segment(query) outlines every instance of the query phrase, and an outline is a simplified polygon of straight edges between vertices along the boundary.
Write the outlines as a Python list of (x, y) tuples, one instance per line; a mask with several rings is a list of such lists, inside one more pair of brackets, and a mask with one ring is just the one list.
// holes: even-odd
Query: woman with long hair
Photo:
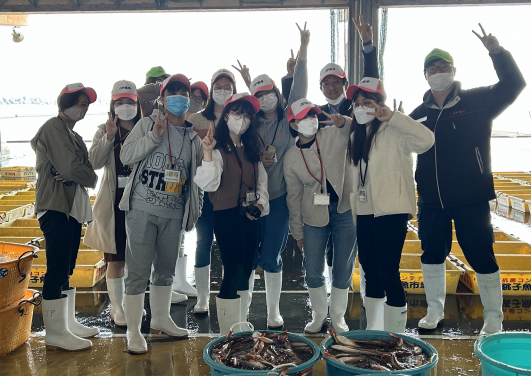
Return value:
[(106, 123), (99, 126), (89, 151), (89, 158), (95, 170), (104, 169), (103, 176), (93, 209), (93, 221), (88, 225), (83, 241), (87, 246), (104, 252), (104, 257), (107, 264), (106, 281), (111, 307), (110, 315), (116, 326), (126, 326), (123, 302), (125, 287), (124, 277), (126, 238), (125, 219), (125, 212), (119, 209), (118, 205), (123, 195), (124, 189), (131, 171), (131, 166), (123, 164), (120, 159), (120, 152), (123, 145), (130, 132), (141, 117), (137, 89), (134, 82), (122, 80), (115, 83), (112, 90), (109, 117)]
[(95, 188), (97, 177), (90, 162), (86, 146), (81, 136), (72, 129), (85, 116), (90, 104), (96, 102), (96, 91), (78, 83), (68, 85), (62, 90), (57, 100), (59, 112), (58, 116), (51, 118), (41, 127), (31, 141), (31, 145), (36, 154), (36, 169), (37, 173), (35, 211), (46, 242), (46, 263), (47, 271), (43, 286), (42, 312), (46, 331), (45, 342), (48, 350), (78, 351), (88, 349), (92, 346), (91, 341), (83, 338), (93, 337), (99, 333), (99, 329), (84, 326), (75, 320), (75, 299), (76, 289), (69, 286), (69, 279), (74, 270), (80, 244), (82, 224), (92, 221), (92, 213), (89, 196), (86, 188)]
[(214, 231), (220, 251), (224, 270), (220, 292), (216, 300), (217, 313), (221, 334), (227, 334), (233, 325), (242, 322), (234, 331), (250, 330), (246, 324), (249, 293), (249, 278), (259, 243), (259, 217), (269, 214), (268, 177), (260, 159), (260, 148), (258, 135), (256, 113), (261, 109), (258, 99), (246, 93), (233, 95), (226, 103), (214, 134), (214, 129), (211, 125), (208, 132), (202, 142), (204, 153), (202, 166), (198, 168), (194, 182), (208, 194), (214, 210)]
[(394, 332), (404, 332), (407, 319), (407, 307), (399, 270), (401, 254), (407, 231), (407, 222), (414, 216), (416, 211), (412, 153), (420, 154), (430, 149), (434, 142), (434, 134), (422, 124), (397, 111), (391, 111), (385, 104), (386, 95), (381, 82), (376, 78), (366, 77), (357, 85), (351, 85), (347, 91), (347, 97), (353, 104), (353, 118), (348, 148), (348, 158), (354, 169), (353, 178), (353, 192), (350, 199), (353, 215), (357, 224), (358, 256), (365, 274), (366, 294), (363, 299), (367, 320), (367, 330), (382, 330)]

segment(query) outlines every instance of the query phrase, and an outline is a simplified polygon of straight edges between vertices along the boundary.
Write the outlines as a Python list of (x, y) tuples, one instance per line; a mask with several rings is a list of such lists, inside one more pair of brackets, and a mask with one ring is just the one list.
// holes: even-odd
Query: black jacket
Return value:
[(455, 82), (455, 89), (447, 96), (442, 110), (435, 104), (430, 90), (424, 95), (424, 103), (417, 107), (410, 115), (413, 119), (418, 120), (427, 117), (422, 123), (435, 133), (435, 144), (430, 150), (418, 156), (415, 177), (417, 183), (418, 203), (420, 207), (444, 208), (492, 200), (495, 196), (491, 166), (490, 143), (493, 120), (512, 103), (527, 84), (509, 52), (503, 49), (500, 53), (491, 56), (499, 81), (496, 85), (466, 90), (462, 90), (459, 82)]
[[(370, 77), (379, 78), (379, 74), (378, 69), (376, 48), (373, 48), (371, 52), (363, 53), (364, 67), (364, 77)], [(287, 99), (289, 96), (290, 91), (293, 80), (293, 76), (284, 76), (281, 80), (282, 86), (282, 90), (283, 96)], [(346, 116), (352, 116), (352, 101), (345, 99), (340, 105), (338, 109), (340, 114)], [(328, 104), (326, 104), (318, 107), (322, 110), (330, 114), (330, 108)], [(321, 121), (329, 120), (330, 119), (323, 114), (318, 115), (318, 120)]]

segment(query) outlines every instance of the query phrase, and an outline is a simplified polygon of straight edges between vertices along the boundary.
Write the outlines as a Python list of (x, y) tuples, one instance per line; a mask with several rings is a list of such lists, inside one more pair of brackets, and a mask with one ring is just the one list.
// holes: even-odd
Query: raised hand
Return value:
[(167, 124), (168, 114), (166, 114), (161, 118), (162, 113), (160, 111), (158, 115), (157, 114), (157, 119), (155, 123), (153, 128), (153, 132), (158, 136), (160, 137), (165, 133), (167, 126)]
[(296, 23), (297, 26), (300, 32), (301, 38), (301, 45), (305, 45), (306, 47), (309, 43), (310, 39), (310, 31), (305, 29), (307, 28), (306, 27), (307, 23), (305, 21), (304, 28), (304, 29), (301, 29), (300, 26)]
[(109, 142), (113, 140), (118, 130), (117, 124), (118, 116), (115, 115), (114, 121), (110, 112), (108, 112), (108, 119), (106, 123), (106, 131), (107, 139)]
[(291, 50), (291, 58), (288, 59), (287, 64), (287, 74), (293, 76), (296, 63), (298, 58), (298, 53), (296, 59), (294, 56), (293, 50)]
[(402, 101), (401, 100), (398, 108), (397, 110), (396, 103), (396, 99), (394, 99), (394, 112), (399, 111), (397, 112), (404, 113), (404, 110), (402, 105)]
[(373, 36), (372, 30), (372, 26), (368, 23), (365, 23), (362, 14), (360, 14), (359, 17), (359, 23), (354, 16), (354, 18), (352, 18), (353, 22), (355, 25), (361, 38), (363, 43), (367, 42), (372, 40)]
[(345, 124), (346, 123), (345, 119), (342, 115), (338, 114), (328, 114), (327, 112), (323, 111), (322, 112), (323, 114), (327, 116), (330, 120), (322, 121), (320, 121), (320, 123), (325, 124), (330, 124), (335, 126), (339, 128), (342, 128)]
[(208, 154), (211, 158), (212, 149), (213, 150), (216, 145), (217, 141), (214, 137), (214, 129), (212, 125), (213, 124), (210, 124), (208, 131), (205, 137), (201, 141), (205, 156), (206, 155)]
[(381, 107), (377, 105), (374, 112), (367, 112), (368, 115), (375, 115), (376, 118), (382, 122), (387, 121), (389, 121), (394, 114), (395, 113), (386, 106)]
[(241, 75), (248, 88), (250, 88), (251, 82), (252, 82), (249, 71), (249, 68), (245, 67), (247, 66), (245, 65), (242, 66), (239, 60), (237, 60), (240, 68), (238, 69), (236, 66), (232, 65), (232, 67), (238, 71)]
[(487, 35), (481, 24), (479, 22), (479, 27), (480, 27), (483, 34), (483, 36), (481, 36), (473, 30), (472, 31), (481, 41), (488, 51), (492, 54), (496, 54), (500, 52), (502, 48), (501, 47), (496, 37), (492, 36), (492, 34)]

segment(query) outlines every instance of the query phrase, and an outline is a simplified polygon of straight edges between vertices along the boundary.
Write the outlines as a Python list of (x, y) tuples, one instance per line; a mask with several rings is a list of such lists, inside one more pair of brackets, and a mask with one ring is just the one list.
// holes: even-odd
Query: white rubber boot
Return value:
[(344, 318), (346, 311), (348, 303), (348, 289), (339, 289), (332, 286), (331, 295), (330, 310), (330, 314), (332, 329), (336, 332), (340, 333), (349, 331), (348, 325), (346, 323)]
[(309, 295), (312, 308), (312, 321), (308, 323), (305, 327), (304, 332), (314, 334), (320, 332), (326, 320), (328, 311), (327, 299), (327, 295), (326, 284), (318, 288), (308, 288)]
[(91, 341), (77, 336), (70, 331), (68, 327), (68, 297), (64, 297), (60, 299), (48, 300), (42, 299), (42, 314), (46, 331), (45, 332), (45, 341), (47, 350), (80, 351), (90, 349), (92, 345)]
[(68, 326), (69, 330), (75, 335), (82, 338), (88, 338), (96, 336), (99, 332), (99, 328), (90, 327), (83, 325), (76, 320), (75, 313), (75, 298), (76, 288), (69, 288), (71, 289), (62, 291), (62, 293), (68, 296), (68, 314), (67, 318)]
[(362, 299), (366, 294), (366, 283), (365, 278), (364, 271), (360, 263), (359, 265), (360, 283), (360, 295)]
[(174, 291), (172, 291), (171, 296), (171, 304), (177, 304), (185, 302), (188, 300), (188, 296), (184, 294), (179, 293)]
[(483, 312), (484, 320), (484, 324), (480, 333), (481, 336), (493, 334), (501, 332), (503, 329), (503, 316), (502, 305), (503, 303), (501, 282), (499, 270), (498, 272), (487, 274), (481, 274), (476, 272), (476, 276), (481, 300), (484, 308)]
[(385, 331), (397, 333), (404, 333), (407, 321), (407, 304), (402, 307), (396, 307), (390, 306), (385, 303), (384, 306), (384, 326), (383, 330)]
[(220, 331), (221, 336), (227, 335), (229, 331), (232, 326), (240, 321), (241, 302), (241, 298), (233, 299), (222, 299), (216, 296), (216, 307), (218, 320)]
[(151, 317), (150, 328), (152, 333), (157, 334), (165, 334), (174, 337), (188, 337), (188, 332), (186, 329), (178, 327), (171, 318), (170, 313), (171, 304), (172, 286), (162, 286), (150, 285), (150, 299)]
[(111, 305), (110, 315), (116, 326), (125, 327), (126, 325), (125, 315), (123, 303), (125, 287), (124, 277), (119, 278), (106, 278), (106, 283), (107, 285), (109, 298)]
[(195, 268), (195, 275), (197, 290), (197, 302), (194, 308), (194, 313), (208, 313), (209, 309), (210, 287), (210, 265), (199, 268)]
[(239, 322), (243, 323), (234, 327), (233, 332), (240, 332), (247, 331), (251, 330), (250, 326), (244, 323), (247, 322), (248, 321), (247, 316), (247, 308), (249, 305), (248, 300), (251, 295), (248, 290), (243, 290), (241, 291), (237, 291), (237, 294), (240, 295), (240, 313), (238, 322)]
[(383, 330), (384, 326), (384, 304), (387, 298), (373, 298), (365, 296), (363, 299), (363, 304), (365, 309), (367, 325), (366, 330)]
[(446, 267), (445, 263), (441, 264), (427, 264), (421, 263), (422, 268), (426, 298), (428, 304), (427, 315), (419, 321), (418, 326), (419, 328), (428, 329), (435, 329), (439, 323), (444, 319), (444, 308), (446, 293)]
[(187, 262), (187, 254), (182, 257), (178, 257), (176, 264), (175, 275), (172, 288), (174, 292), (176, 292), (187, 295), (189, 297), (197, 297), (197, 289), (194, 287), (187, 281), (186, 276), (187, 268), (186, 270)]
[(333, 271), (333, 267), (331, 266), (327, 266), (328, 274), (328, 280), (325, 280), (325, 283), (327, 287), (327, 294), (329, 294), (327, 300), (328, 305), (330, 308), (331, 301), (331, 297), (330, 295), (332, 291), (332, 285), (333, 279), (332, 275)]
[(144, 305), (145, 293), (134, 295), (124, 294), (124, 305), (127, 327), (126, 338), (128, 351), (134, 354), (142, 354), (148, 352), (147, 343), (141, 332), (142, 314)]
[(249, 278), (249, 291), (247, 300), (246, 300), (248, 305), (247, 306), (246, 320), (243, 321), (248, 321), (250, 306), (252, 302), (252, 297), (254, 289), (255, 281), (255, 274), (256, 276), (255, 270), (252, 270), (251, 274)]
[(282, 283), (282, 271), (278, 273), (269, 273), (264, 271), (264, 276), (266, 291), (267, 319), (267, 323), (268, 327), (273, 328), (279, 328), (284, 325), (284, 321), (279, 311), (279, 302), (281, 293)]

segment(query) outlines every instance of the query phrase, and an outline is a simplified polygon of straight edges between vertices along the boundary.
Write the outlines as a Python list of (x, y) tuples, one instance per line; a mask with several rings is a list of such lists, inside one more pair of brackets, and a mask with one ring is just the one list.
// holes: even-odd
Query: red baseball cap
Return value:
[(73, 83), (75, 84), (70, 84), (64, 87), (58, 97), (59, 99), (63, 94), (67, 94), (76, 92), (81, 91), (85, 93), (89, 98), (89, 103), (93, 103), (96, 101), (97, 97), (95, 90), (89, 87), (84, 87), (84, 85), (80, 83)]
[(383, 87), (383, 83), (379, 79), (370, 77), (364, 77), (358, 85), (350, 85), (347, 90), (346, 97), (350, 100), (354, 100), (353, 96), (356, 91), (359, 90), (372, 93), (378, 93), (385, 97), (387, 97)]
[(204, 92), (207, 98), (209, 97), (209, 91), (207, 86), (204, 82), (200, 81), (196, 82), (191, 85), (191, 92), (195, 90), (195, 89), (199, 89)]
[(289, 107), (287, 116), (289, 124), (293, 119), (301, 119), (305, 117), (307, 113), (311, 110), (315, 110), (317, 114), (321, 114), (321, 109), (305, 98), (302, 98), (295, 102)]
[(246, 92), (244, 92), (242, 93), (235, 94), (230, 97), (225, 104), (225, 106), (226, 106), (231, 103), (241, 100), (249, 102), (253, 107), (256, 115), (260, 110), (260, 104), (259, 100), (255, 97)]
[(191, 86), (189, 79), (185, 76), (181, 74), (175, 74), (165, 79), (162, 83), (160, 91), (160, 95), (162, 95), (164, 89), (166, 88), (169, 83), (174, 82), (180, 82), (187, 86), (187, 87), (190, 92)]

